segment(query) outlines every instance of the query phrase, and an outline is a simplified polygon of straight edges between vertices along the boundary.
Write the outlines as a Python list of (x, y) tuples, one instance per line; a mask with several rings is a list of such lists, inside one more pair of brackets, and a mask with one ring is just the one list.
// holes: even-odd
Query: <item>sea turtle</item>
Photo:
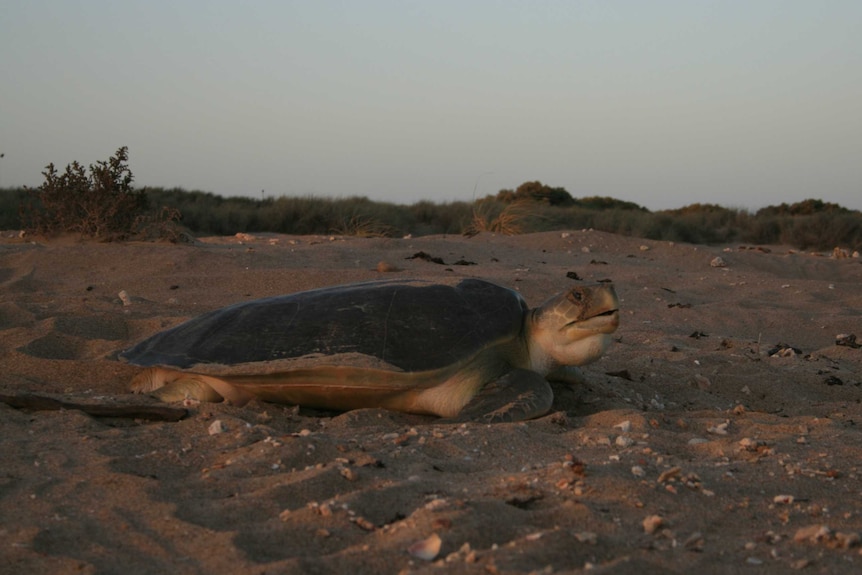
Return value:
[(553, 297), (533, 310), (517, 292), (480, 279), (463, 279), (440, 284), (417, 280), (393, 280), (351, 284), (244, 302), (211, 312), (154, 335), (119, 355), (129, 363), (147, 367), (132, 380), (132, 391), (149, 393), (167, 402), (189, 398), (205, 401), (227, 401), (240, 405), (251, 399), (336, 410), (377, 407), (413, 413), (437, 415), (452, 421), (516, 421), (540, 416), (549, 410), (554, 396), (547, 379), (578, 381), (577, 366), (596, 360), (604, 352), (619, 321), (617, 297), (611, 284), (580, 285)]

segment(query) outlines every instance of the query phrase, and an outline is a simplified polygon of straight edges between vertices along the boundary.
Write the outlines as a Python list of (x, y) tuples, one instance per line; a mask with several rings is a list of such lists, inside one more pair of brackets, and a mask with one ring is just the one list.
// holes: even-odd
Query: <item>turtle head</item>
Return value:
[(528, 329), (528, 343), (533, 370), (546, 373), (560, 366), (579, 366), (597, 360), (609, 345), (612, 334), (619, 325), (619, 301), (611, 284), (595, 284), (575, 287), (550, 299), (532, 311)]

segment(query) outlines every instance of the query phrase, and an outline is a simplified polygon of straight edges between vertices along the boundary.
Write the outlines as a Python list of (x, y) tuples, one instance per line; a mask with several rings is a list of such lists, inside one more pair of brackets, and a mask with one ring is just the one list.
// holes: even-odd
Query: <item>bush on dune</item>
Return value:
[(128, 148), (122, 147), (106, 161), (100, 161), (90, 165), (88, 170), (76, 161), (68, 165), (63, 173), (59, 173), (52, 162), (43, 171), (45, 181), (36, 189), (25, 189), (27, 193), (19, 208), (21, 222), (28, 233), (50, 237), (63, 234), (77, 234), (82, 237), (104, 241), (122, 240), (154, 233), (176, 240), (172, 224), (180, 216), (175, 210), (165, 208), (155, 212), (148, 212), (149, 203), (145, 193), (132, 187), (133, 175), (128, 166)]
[(299, 196), (258, 199), (247, 197), (223, 197), (207, 192), (159, 188), (133, 189), (127, 149), (123, 146), (109, 160), (89, 166), (89, 171), (75, 161), (59, 174), (51, 163), (44, 172), (45, 182), (37, 189), (6, 190), (0, 193), (0, 226), (6, 229), (22, 227), (36, 234), (74, 233), (101, 240), (118, 240), (136, 237), (166, 237), (173, 240), (183, 239), (180, 225), (198, 235), (232, 235), (239, 232), (268, 232), (301, 235), (339, 234), (361, 237), (399, 237), (407, 235), (499, 233), (507, 235), (566, 229), (591, 229), (656, 240), (706, 244), (741, 242), (788, 245), (801, 249), (830, 250), (835, 247), (862, 250), (862, 213), (814, 199), (764, 208), (756, 213), (709, 204), (693, 204), (677, 209), (652, 212), (635, 203), (597, 196), (574, 198), (565, 190), (533, 181), (474, 202), (436, 203), (424, 200), (411, 205), (372, 201), (366, 197), (327, 198)]

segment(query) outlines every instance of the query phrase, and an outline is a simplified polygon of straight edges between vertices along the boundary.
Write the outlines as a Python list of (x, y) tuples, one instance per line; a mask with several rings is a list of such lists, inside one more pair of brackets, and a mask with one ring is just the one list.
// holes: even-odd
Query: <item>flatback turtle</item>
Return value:
[(120, 354), (128, 363), (147, 367), (132, 380), (132, 391), (151, 394), (163, 400), (227, 401), (240, 405), (252, 399), (335, 410), (377, 407), (413, 413), (436, 415), (454, 421), (516, 421), (536, 417), (549, 411), (554, 396), (547, 379), (578, 381), (577, 367), (595, 360), (605, 351), (619, 322), (618, 299), (611, 284), (577, 285), (532, 310), (517, 292), (480, 279), (464, 279), (446, 284), (414, 280), (393, 280), (351, 284), (244, 302), (202, 315), (153, 336)]

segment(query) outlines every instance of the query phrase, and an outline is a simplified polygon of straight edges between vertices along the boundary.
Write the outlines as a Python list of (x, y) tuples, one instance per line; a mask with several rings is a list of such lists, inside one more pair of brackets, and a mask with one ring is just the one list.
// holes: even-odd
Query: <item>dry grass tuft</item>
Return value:
[(497, 233), (504, 235), (516, 235), (525, 233), (526, 221), (532, 214), (532, 202), (528, 200), (520, 200), (506, 204), (501, 210), (499, 203), (489, 199), (485, 199), (474, 203), (471, 222), (465, 231), (463, 235), (472, 236), (482, 232)]
[(332, 234), (368, 238), (393, 237), (393, 230), (391, 227), (381, 223), (373, 218), (359, 215), (354, 215), (347, 219), (343, 220), (342, 223), (332, 229)]

